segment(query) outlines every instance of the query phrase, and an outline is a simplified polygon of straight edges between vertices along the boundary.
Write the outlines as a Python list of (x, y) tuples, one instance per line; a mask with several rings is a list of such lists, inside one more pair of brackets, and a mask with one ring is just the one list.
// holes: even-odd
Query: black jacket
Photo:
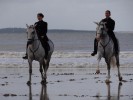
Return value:
[(43, 21), (39, 21), (35, 23), (35, 28), (39, 39), (41, 39), (41, 36), (44, 36), (44, 38), (47, 38), (47, 34), (46, 36), (47, 32), (47, 22), (45, 22), (42, 20)]
[(113, 19), (109, 18), (104, 18), (106, 19), (102, 19), (102, 22), (106, 22), (106, 26), (108, 30), (108, 33), (113, 33), (113, 31), (115, 27), (115, 21)]

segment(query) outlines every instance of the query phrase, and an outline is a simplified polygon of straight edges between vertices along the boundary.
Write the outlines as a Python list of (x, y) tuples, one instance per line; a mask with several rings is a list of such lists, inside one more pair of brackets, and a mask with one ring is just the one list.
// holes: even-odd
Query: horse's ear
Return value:
[(99, 25), (99, 22), (93, 22), (97, 25)]
[(27, 23), (26, 25), (27, 29), (29, 27)]

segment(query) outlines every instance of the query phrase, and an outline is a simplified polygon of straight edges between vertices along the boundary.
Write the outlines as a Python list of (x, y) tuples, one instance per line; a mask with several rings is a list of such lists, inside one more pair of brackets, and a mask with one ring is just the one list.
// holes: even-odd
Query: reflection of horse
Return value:
[(33, 86), (29, 85), (29, 100), (32, 100), (32, 87)]
[(118, 92), (117, 97), (112, 97), (110, 91), (111, 87), (109, 82), (107, 85), (107, 87), (108, 93), (107, 100), (120, 100), (120, 94), (122, 83), (120, 82), (118, 86)]
[[(47, 86), (46, 85), (42, 85), (41, 90), (40, 96), (40, 100), (49, 100), (49, 98), (47, 92)], [(29, 85), (29, 100), (33, 100), (32, 95), (32, 87), (33, 86)]]
[(35, 60), (39, 62), (40, 66), (40, 72), (42, 77), (42, 81), (43, 83), (46, 82), (46, 77), (47, 79), (46, 73), (48, 69), (50, 60), (51, 58), (51, 56), (54, 50), (54, 46), (53, 42), (49, 39), (48, 43), (50, 48), (50, 50), (49, 50), (47, 59), (45, 59), (45, 53), (44, 49), (41, 44), (40, 40), (39, 40), (36, 32), (33, 25), (29, 26), (27, 24), (27, 37), (30, 42), (29, 46), (28, 44), (28, 48), (27, 50), (28, 54), (29, 70), (29, 81), (26, 83), (29, 85), (31, 84), (31, 80), (32, 68), (32, 64), (33, 60)]
[[(118, 92), (116, 96), (111, 96), (111, 88), (110, 83), (105, 84), (107, 85), (107, 98), (104, 100), (120, 100), (120, 94), (122, 85), (121, 81), (118, 85)], [(100, 97), (101, 97), (98, 92), (97, 99), (95, 100), (101, 100)]]
[(47, 92), (47, 86), (46, 85), (42, 85), (41, 93), (40, 96), (40, 100), (49, 100), (49, 98)]
[(97, 33), (96, 38), (99, 42), (98, 43), (98, 68), (96, 72), (96, 73), (100, 73), (99, 66), (100, 61), (102, 57), (105, 58), (105, 62), (107, 63), (108, 75), (106, 82), (108, 82), (106, 83), (110, 82), (110, 71), (111, 65), (117, 65), (118, 71), (119, 82), (120, 81), (122, 81), (122, 79), (119, 67), (120, 66), (119, 63), (119, 54), (120, 53), (116, 54), (115, 55), (114, 46), (112, 39), (108, 36), (106, 26), (104, 22), (99, 22), (101, 23), (96, 23), (97, 25), (96, 35)]

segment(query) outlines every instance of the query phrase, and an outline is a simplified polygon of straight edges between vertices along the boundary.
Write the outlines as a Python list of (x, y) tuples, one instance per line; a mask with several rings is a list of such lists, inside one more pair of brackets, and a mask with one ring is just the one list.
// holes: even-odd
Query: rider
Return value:
[[(105, 14), (106, 18), (101, 20), (101, 22), (106, 22), (106, 25), (105, 23), (107, 30), (107, 34), (108, 32), (109, 37), (111, 37), (111, 39), (112, 39), (114, 43), (115, 53), (118, 54), (118, 42), (113, 31), (115, 27), (115, 21), (112, 19), (111, 19), (110, 15), (111, 17), (111, 13), (108, 9), (106, 12), (105, 10)], [(90, 55), (95, 56), (97, 54), (98, 42), (95, 37), (94, 44), (94, 50), (92, 54)]]
[[(38, 13), (37, 16), (38, 22), (35, 23), (35, 28), (38, 38), (40, 41), (42, 45), (45, 50), (45, 59), (47, 59), (49, 49), (48, 38), (46, 34), (47, 34), (47, 22), (45, 22), (43, 21), (44, 15), (42, 13)], [(27, 59), (28, 57), (27, 51), (26, 54), (23, 58), (23, 59)], [(27, 48), (29, 44), (29, 43), (28, 41), (27, 44)]]

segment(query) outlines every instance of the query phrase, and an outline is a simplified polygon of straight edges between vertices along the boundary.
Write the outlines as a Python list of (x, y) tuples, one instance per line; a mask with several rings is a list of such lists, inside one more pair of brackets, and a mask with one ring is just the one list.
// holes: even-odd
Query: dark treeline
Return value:
[[(26, 29), (24, 28), (2, 28), (4, 29), (0, 29), (0, 33), (25, 33), (26, 31)], [(73, 30), (59, 29), (52, 29), (48, 30), (48, 32), (52, 33), (56, 33), (69, 32), (67, 33), (76, 32), (74, 33), (81, 32), (95, 32), (93, 31), (78, 30)]]
[(26, 29), (24, 28), (2, 28), (4, 29), (0, 29), (0, 33), (22, 33), (26, 32)]

